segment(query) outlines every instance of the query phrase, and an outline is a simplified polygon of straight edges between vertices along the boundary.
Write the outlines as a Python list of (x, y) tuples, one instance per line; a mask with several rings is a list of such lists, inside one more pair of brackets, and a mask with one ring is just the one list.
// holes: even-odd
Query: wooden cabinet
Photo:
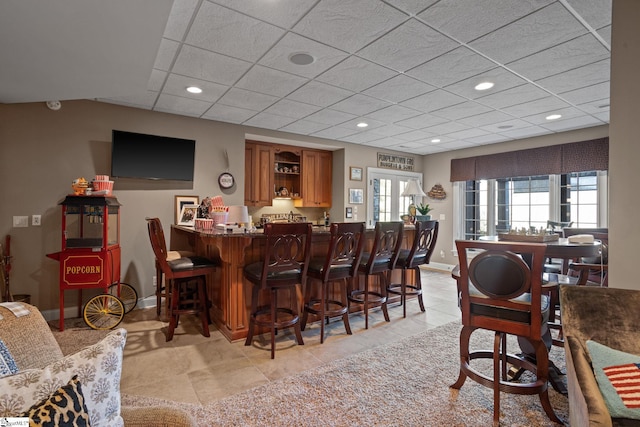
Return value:
[(294, 199), (298, 198), (301, 191), (301, 149), (297, 147), (279, 146), (273, 146), (274, 152), (274, 165), (273, 169), (274, 179), (275, 197), (293, 198)]
[(274, 194), (274, 151), (271, 145), (260, 144), (250, 141), (246, 141), (245, 146), (245, 200), (244, 202), (246, 206), (271, 206)]
[(301, 199), (295, 201), (295, 207), (317, 207), (330, 208), (332, 199), (332, 152), (313, 150), (302, 150), (301, 174), (301, 185), (302, 189), (301, 194)]

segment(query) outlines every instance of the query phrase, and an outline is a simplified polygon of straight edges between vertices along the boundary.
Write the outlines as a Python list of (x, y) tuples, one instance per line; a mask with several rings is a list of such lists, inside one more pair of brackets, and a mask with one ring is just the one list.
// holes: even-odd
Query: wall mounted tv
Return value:
[(184, 139), (112, 130), (112, 153), (111, 176), (125, 178), (139, 178), (161, 180), (193, 181), (194, 172), (195, 140)]

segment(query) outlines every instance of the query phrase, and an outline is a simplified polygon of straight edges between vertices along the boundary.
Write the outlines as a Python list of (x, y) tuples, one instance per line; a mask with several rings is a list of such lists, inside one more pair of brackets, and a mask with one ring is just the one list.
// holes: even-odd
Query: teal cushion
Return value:
[(594, 341), (588, 340), (586, 344), (590, 354), (594, 371), (598, 386), (608, 408), (612, 418), (631, 419), (640, 420), (640, 355), (631, 354), (610, 348)]

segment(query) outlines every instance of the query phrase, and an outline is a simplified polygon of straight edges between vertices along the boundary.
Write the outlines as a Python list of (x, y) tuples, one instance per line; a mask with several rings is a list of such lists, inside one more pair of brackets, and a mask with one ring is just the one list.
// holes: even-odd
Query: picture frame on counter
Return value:
[(349, 191), (349, 203), (352, 204), (363, 204), (364, 198), (364, 190), (362, 189), (358, 189), (350, 188)]
[(363, 168), (359, 167), (350, 167), (350, 180), (355, 181), (362, 181), (363, 177)]
[(176, 225), (187, 226), (195, 226), (195, 220), (197, 217), (198, 209), (198, 205), (191, 204), (182, 206), (179, 221)]
[(200, 201), (198, 196), (194, 196), (190, 195), (186, 196), (182, 195), (176, 195), (175, 198), (175, 223), (181, 226), (180, 222), (182, 215), (182, 210), (185, 205), (199, 205)]

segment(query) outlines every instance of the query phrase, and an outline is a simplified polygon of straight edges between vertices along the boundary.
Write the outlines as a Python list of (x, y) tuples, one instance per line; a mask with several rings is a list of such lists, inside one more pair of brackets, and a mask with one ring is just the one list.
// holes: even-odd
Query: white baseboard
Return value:
[(453, 265), (442, 263), (435, 262), (431, 262), (423, 267), (426, 269), (429, 269), (437, 271), (450, 272), (456, 267)]

